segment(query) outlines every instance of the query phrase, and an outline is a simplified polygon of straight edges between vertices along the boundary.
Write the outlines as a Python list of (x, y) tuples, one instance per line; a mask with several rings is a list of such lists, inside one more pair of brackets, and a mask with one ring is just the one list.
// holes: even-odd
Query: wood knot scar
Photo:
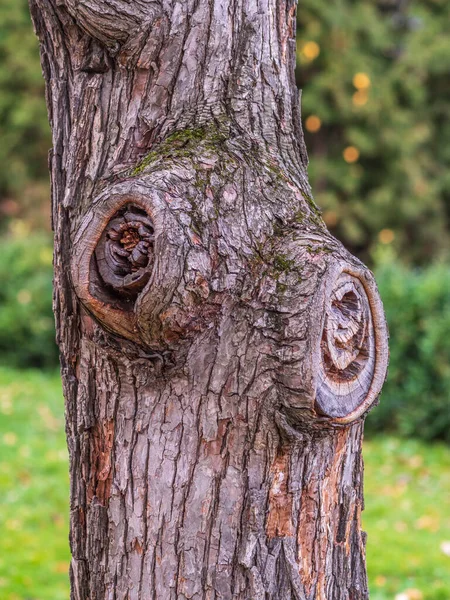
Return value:
[(348, 281), (334, 290), (332, 300), (327, 312), (322, 344), (323, 359), (328, 376), (337, 380), (347, 380), (352, 378), (360, 372), (368, 355), (367, 341), (368, 329), (368, 320), (367, 309), (360, 289), (352, 282)]
[(132, 205), (127, 205), (112, 218), (106, 227), (95, 250), (95, 258), (100, 278), (108, 288), (118, 294), (134, 299), (145, 286), (150, 277), (154, 259), (154, 242), (155, 238), (154, 225), (150, 217), (141, 209)]
[(361, 279), (343, 271), (337, 278), (326, 306), (323, 330), (321, 335), (316, 406), (320, 413), (330, 417), (341, 419), (364, 410), (366, 400), (371, 398), (372, 383), (376, 377), (376, 344), (374, 323), (371, 305), (367, 292)]

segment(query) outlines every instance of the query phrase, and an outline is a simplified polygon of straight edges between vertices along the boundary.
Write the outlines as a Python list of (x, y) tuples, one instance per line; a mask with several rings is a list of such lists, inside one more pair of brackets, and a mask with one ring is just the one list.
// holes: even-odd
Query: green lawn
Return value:
[(372, 600), (384, 600), (398, 596), (397, 600), (450, 600), (450, 447), (436, 444), (427, 445), (419, 441), (390, 438), (377, 438), (365, 443), (364, 455), (366, 467), (365, 488), (366, 508), (364, 512), (363, 526), (368, 533), (367, 560)]
[(0, 532), (0, 600), (68, 600), (68, 573), (69, 560), (68, 539), (68, 494), (67, 455), (64, 430), (64, 410), (58, 374), (50, 376), (32, 372), (0, 369)]
[[(58, 373), (51, 376), (35, 372), (0, 369), (0, 532), (0, 600), (67, 600), (69, 596), (67, 572), (69, 560), (68, 541), (68, 493), (67, 456), (64, 433), (63, 405)], [(372, 600), (450, 600), (450, 448), (440, 445), (428, 446), (420, 442), (390, 438), (379, 438), (365, 443), (366, 481), (366, 509), (364, 513), (364, 526), (369, 535), (367, 551)]]

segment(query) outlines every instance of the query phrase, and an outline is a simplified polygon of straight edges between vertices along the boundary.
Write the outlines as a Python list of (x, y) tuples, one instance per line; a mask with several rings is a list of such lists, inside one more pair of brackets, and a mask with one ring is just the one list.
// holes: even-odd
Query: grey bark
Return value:
[(310, 195), (295, 73), (295, 1), (283, 0), (29, 0), (40, 44), (54, 146), (50, 156), (55, 244), (55, 308), (64, 387), (71, 476), (71, 599), (76, 600), (211, 600), (364, 599), (368, 597), (360, 517), (363, 506), (361, 447), (364, 415), (376, 402), (386, 373), (387, 333), (381, 305), (371, 273), (329, 234)]

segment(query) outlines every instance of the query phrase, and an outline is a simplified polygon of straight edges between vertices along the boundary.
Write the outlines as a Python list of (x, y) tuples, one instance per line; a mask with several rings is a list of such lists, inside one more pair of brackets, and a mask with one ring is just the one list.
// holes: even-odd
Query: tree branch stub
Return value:
[(385, 380), (388, 360), (387, 329), (382, 306), (372, 275), (368, 271), (345, 266), (335, 281), (333, 290), (327, 304), (321, 346), (316, 404), (319, 411), (328, 416), (334, 417), (335, 421), (344, 424), (352, 422), (365, 413), (376, 402)]

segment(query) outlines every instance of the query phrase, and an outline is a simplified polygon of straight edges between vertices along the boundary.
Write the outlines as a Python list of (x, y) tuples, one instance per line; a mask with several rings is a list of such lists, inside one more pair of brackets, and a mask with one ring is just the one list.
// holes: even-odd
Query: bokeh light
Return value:
[(321, 119), (316, 115), (311, 115), (306, 119), (305, 126), (307, 130), (308, 131), (314, 133), (320, 130), (322, 123), (321, 124)]
[(349, 146), (344, 149), (343, 154), (344, 160), (348, 163), (354, 163), (358, 160), (360, 156), (360, 152), (359, 151), (356, 147), (352, 146)]

